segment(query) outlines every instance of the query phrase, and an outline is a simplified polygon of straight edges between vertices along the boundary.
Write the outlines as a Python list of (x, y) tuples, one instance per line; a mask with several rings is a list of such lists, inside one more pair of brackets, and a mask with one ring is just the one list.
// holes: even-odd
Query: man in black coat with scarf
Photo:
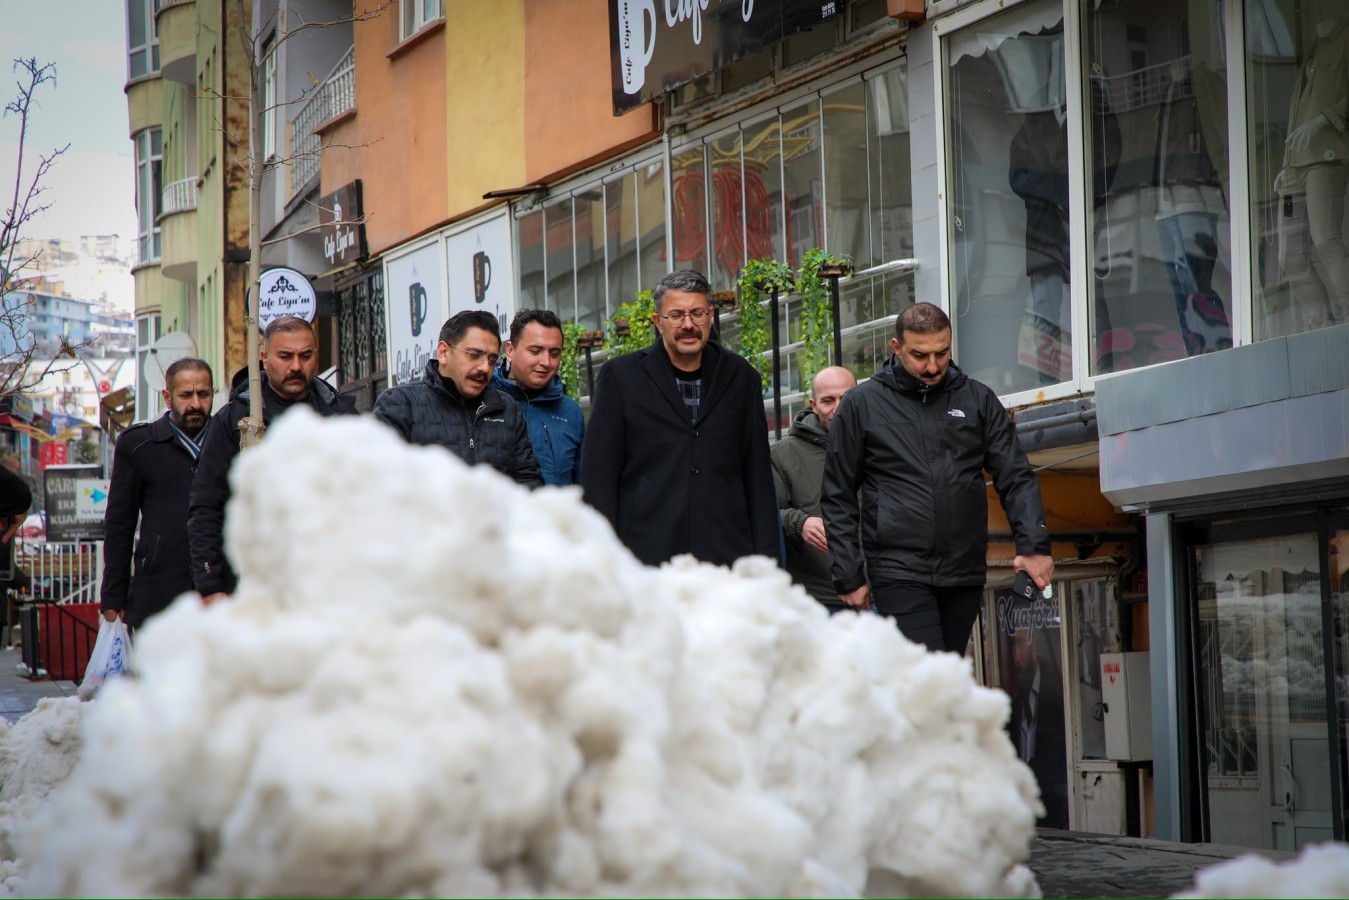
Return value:
[(116, 442), (105, 521), (104, 566), (100, 607), (109, 621), (122, 616), (130, 628), (139, 628), (148, 617), (164, 610), (180, 595), (193, 589), (187, 531), (188, 499), (212, 411), (214, 389), (211, 369), (204, 360), (187, 358), (175, 361), (166, 369), (163, 396), (169, 408), (158, 420), (131, 426)]
[(621, 541), (644, 563), (655, 566), (678, 554), (690, 554), (705, 562), (728, 565), (743, 556), (758, 554), (780, 561), (780, 526), (773, 484), (760, 375), (747, 361), (709, 341), (712, 324), (708, 281), (699, 273), (687, 269), (664, 276), (653, 292), (658, 339), (649, 347), (606, 362), (597, 379), (582, 451), (581, 482), (586, 500), (609, 519)]

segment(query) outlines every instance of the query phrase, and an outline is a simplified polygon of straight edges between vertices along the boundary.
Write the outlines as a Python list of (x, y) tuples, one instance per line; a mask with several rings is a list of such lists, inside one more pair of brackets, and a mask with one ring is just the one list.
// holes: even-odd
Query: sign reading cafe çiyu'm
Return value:
[(264, 329), (271, 321), (284, 316), (295, 316), (312, 323), (317, 312), (317, 298), (315, 290), (308, 278), (294, 269), (279, 267), (263, 272), (259, 281), (258, 326)]
[(843, 0), (610, 0), (610, 24), (613, 96), (615, 113), (626, 111), (675, 88), (752, 55), (787, 36), (837, 16), (843, 10)]
[(356, 180), (320, 198), (318, 216), (325, 260), (330, 269), (348, 266), (368, 256), (363, 215), (362, 186), (360, 180)]

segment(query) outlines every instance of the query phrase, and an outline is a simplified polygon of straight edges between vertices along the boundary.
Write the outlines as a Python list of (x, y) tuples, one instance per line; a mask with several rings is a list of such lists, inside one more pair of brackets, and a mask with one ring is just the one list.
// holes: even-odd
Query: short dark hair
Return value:
[(509, 330), (509, 340), (513, 345), (517, 343), (523, 330), (531, 323), (537, 323), (546, 328), (555, 328), (562, 331), (562, 323), (559, 317), (555, 312), (545, 309), (520, 309), (513, 318)]
[(660, 279), (652, 293), (652, 297), (655, 311), (660, 311), (664, 294), (671, 290), (700, 294), (708, 296), (711, 291), (709, 282), (703, 274), (691, 269), (686, 269), (669, 273)]
[(283, 315), (269, 322), (263, 332), (264, 342), (269, 342), (272, 336), (279, 333), (284, 333), (306, 331), (313, 335), (313, 329), (309, 322), (302, 318), (290, 315)]
[(470, 328), (477, 328), (490, 332), (500, 343), (500, 328), (499, 323), (495, 315), (485, 310), (466, 310), (455, 314), (446, 320), (440, 331), (439, 340), (449, 345), (454, 345), (463, 337)]
[(902, 344), (905, 331), (919, 335), (929, 335), (938, 333), (951, 328), (951, 322), (946, 313), (936, 305), (926, 302), (917, 302), (903, 310), (896, 318), (896, 337)]
[(171, 391), (174, 379), (181, 371), (205, 371), (208, 377), (213, 380), (213, 374), (208, 362), (198, 358), (180, 358), (169, 365), (164, 374), (165, 388)]

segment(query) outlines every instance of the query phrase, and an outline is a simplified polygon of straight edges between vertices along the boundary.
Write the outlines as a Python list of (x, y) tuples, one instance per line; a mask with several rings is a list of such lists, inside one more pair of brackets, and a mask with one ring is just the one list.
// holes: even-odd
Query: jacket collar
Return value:
[[(659, 335), (652, 345), (637, 353), (642, 354), (640, 364), (645, 373), (655, 382), (657, 389), (680, 417), (687, 419), (688, 409), (675, 386), (674, 369)], [(702, 388), (696, 423), (704, 420), (715, 404), (725, 392), (726, 383), (730, 375), (730, 367), (721, 364), (724, 350), (716, 342), (709, 340), (703, 349), (701, 363)]]
[(463, 397), (452, 383), (440, 375), (437, 362), (434, 358), (427, 363), (423, 373), (423, 382), (453, 405), (461, 407), (476, 416), (483, 413), (503, 410), (505, 405), (501, 395), (495, 387), (495, 374), (477, 400)]
[[(310, 382), (310, 391), (304, 400), (294, 402), (309, 404), (315, 408), (331, 408), (336, 405), (339, 395), (336, 389), (321, 378), (315, 377)], [(248, 379), (248, 371), (246, 366), (233, 376), (229, 400), (247, 402), (251, 394)], [(268, 383), (265, 370), (259, 373), (262, 385), (266, 388)], [(263, 391), (265, 409), (265, 401), (269, 394), (277, 399), (282, 399), (269, 389)]]
[(561, 399), (565, 392), (563, 388), (560, 376), (556, 376), (539, 392), (532, 394), (527, 393), (525, 389), (508, 377), (505, 366), (494, 371), (493, 384), (496, 389), (510, 396), (521, 403), (555, 402)]
[(876, 379), (900, 392), (920, 397), (943, 394), (963, 384), (967, 377), (954, 362), (950, 364), (945, 378), (936, 385), (928, 386), (909, 373), (893, 353), (877, 374)]
[(827, 444), (827, 434), (820, 423), (817, 415), (812, 409), (806, 409), (797, 413), (790, 428), (790, 436), (821, 446)]

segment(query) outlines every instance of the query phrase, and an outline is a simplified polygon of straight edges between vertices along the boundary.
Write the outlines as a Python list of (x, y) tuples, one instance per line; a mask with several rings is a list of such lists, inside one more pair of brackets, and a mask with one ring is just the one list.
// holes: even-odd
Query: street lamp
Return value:
[(840, 279), (851, 274), (852, 268), (849, 264), (841, 262), (824, 264), (819, 267), (818, 272), (819, 277), (827, 279), (830, 283), (831, 290), (834, 348), (833, 365), (843, 365), (839, 284)]

